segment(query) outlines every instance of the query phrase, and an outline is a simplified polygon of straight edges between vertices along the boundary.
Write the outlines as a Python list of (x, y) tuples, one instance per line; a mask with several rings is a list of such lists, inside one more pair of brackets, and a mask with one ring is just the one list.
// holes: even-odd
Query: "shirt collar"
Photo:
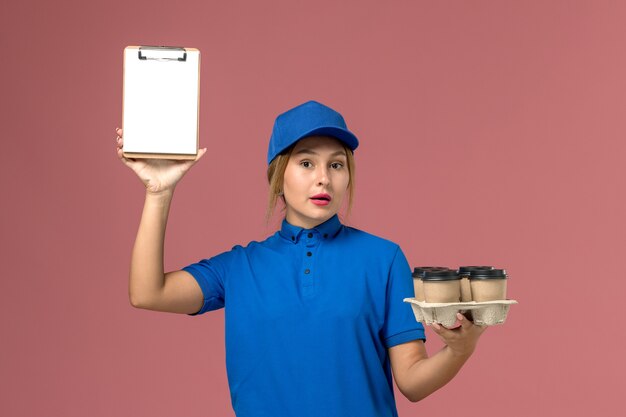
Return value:
[(335, 215), (323, 223), (311, 229), (307, 229), (289, 224), (286, 219), (283, 219), (281, 228), (279, 232), (282, 237), (294, 243), (297, 243), (302, 235), (307, 232), (316, 231), (319, 233), (320, 237), (325, 239), (330, 238), (334, 238), (340, 230), (342, 226), (336, 213)]

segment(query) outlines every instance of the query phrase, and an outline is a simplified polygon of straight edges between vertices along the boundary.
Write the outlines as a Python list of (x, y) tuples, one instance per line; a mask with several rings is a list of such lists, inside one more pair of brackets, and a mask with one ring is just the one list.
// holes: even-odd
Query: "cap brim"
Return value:
[[(357, 137), (351, 132), (343, 128), (331, 126), (322, 126), (310, 130), (302, 134), (280, 150), (268, 155), (268, 165), (278, 155), (282, 153), (297, 142), (302, 139), (313, 136), (327, 136), (335, 138), (340, 141), (353, 151), (358, 147), (359, 143)], [(272, 141), (270, 138), (270, 144)]]
[(292, 143), (295, 143), (300, 140), (307, 137), (314, 136), (328, 136), (333, 137), (339, 140), (344, 143), (347, 147), (353, 151), (358, 147), (359, 143), (357, 137), (348, 130), (336, 127), (320, 127), (309, 131), (303, 134), (297, 139)]

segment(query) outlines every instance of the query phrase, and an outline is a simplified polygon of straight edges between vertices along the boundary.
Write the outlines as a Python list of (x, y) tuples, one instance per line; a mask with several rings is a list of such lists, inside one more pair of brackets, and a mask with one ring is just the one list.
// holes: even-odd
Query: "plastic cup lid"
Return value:
[(495, 268), (492, 266), (461, 266), (458, 271), (460, 275), (468, 275), (472, 272), (470, 271), (481, 270), (492, 270)]
[(450, 270), (450, 269), (446, 267), (436, 266), (425, 266), (421, 267), (415, 267), (412, 275), (414, 279), (415, 278), (419, 278), (421, 279), (426, 271), (428, 271)]
[(431, 270), (425, 271), (421, 278), (424, 281), (441, 281), (460, 280), (460, 276), (458, 274), (455, 270), (446, 269), (444, 270)]
[(506, 273), (506, 270), (502, 269), (494, 269), (490, 270), (478, 270), (470, 271), (469, 276), (470, 279), (507, 279), (508, 277)]

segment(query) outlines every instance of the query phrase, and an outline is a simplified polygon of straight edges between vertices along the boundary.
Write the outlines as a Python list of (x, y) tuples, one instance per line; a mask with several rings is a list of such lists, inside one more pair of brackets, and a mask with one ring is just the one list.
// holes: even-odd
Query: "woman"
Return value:
[(165, 227), (174, 188), (188, 169), (204, 155), (206, 149), (200, 150), (195, 161), (132, 160), (124, 158), (122, 132), (118, 129), (118, 157), (136, 173), (146, 186), (146, 200), (132, 257), (130, 276), (130, 297), (133, 307), (194, 315), (225, 307), (226, 360), (232, 405), (237, 416), (326, 416), (397, 416), (393, 391), (392, 374), (400, 391), (411, 401), (419, 401), (451, 380), (472, 353), (484, 328), (476, 326), (459, 314), (459, 327), (449, 329), (433, 324), (433, 329), (447, 345), (430, 359), (424, 347), (424, 327), (415, 320), (410, 306), (402, 300), (413, 295), (411, 272), (407, 260), (397, 244), (340, 224), (337, 214), (347, 195), (350, 208), (354, 182), (354, 152), (359, 141), (348, 129), (341, 114), (322, 104), (310, 101), (277, 116), (268, 150), (268, 179), (270, 183), (270, 215), (279, 198), (285, 204), (285, 217), (280, 230), (262, 242), (253, 242), (170, 273), (163, 272), (163, 247)]

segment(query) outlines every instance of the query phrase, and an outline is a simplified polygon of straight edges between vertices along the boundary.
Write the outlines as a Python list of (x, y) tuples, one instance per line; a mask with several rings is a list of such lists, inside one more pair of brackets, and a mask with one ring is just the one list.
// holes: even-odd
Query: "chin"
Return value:
[(319, 224), (323, 223), (331, 218), (336, 214), (337, 214), (338, 210), (325, 208), (314, 208), (310, 210), (302, 210), (300, 211), (294, 210), (294, 222), (296, 217), (297, 218), (307, 223), (314, 223)]
[(331, 211), (333, 212), (327, 212), (322, 214), (318, 214), (318, 215), (311, 217), (319, 221), (323, 222), (331, 218), (338, 212), (335, 211)]

